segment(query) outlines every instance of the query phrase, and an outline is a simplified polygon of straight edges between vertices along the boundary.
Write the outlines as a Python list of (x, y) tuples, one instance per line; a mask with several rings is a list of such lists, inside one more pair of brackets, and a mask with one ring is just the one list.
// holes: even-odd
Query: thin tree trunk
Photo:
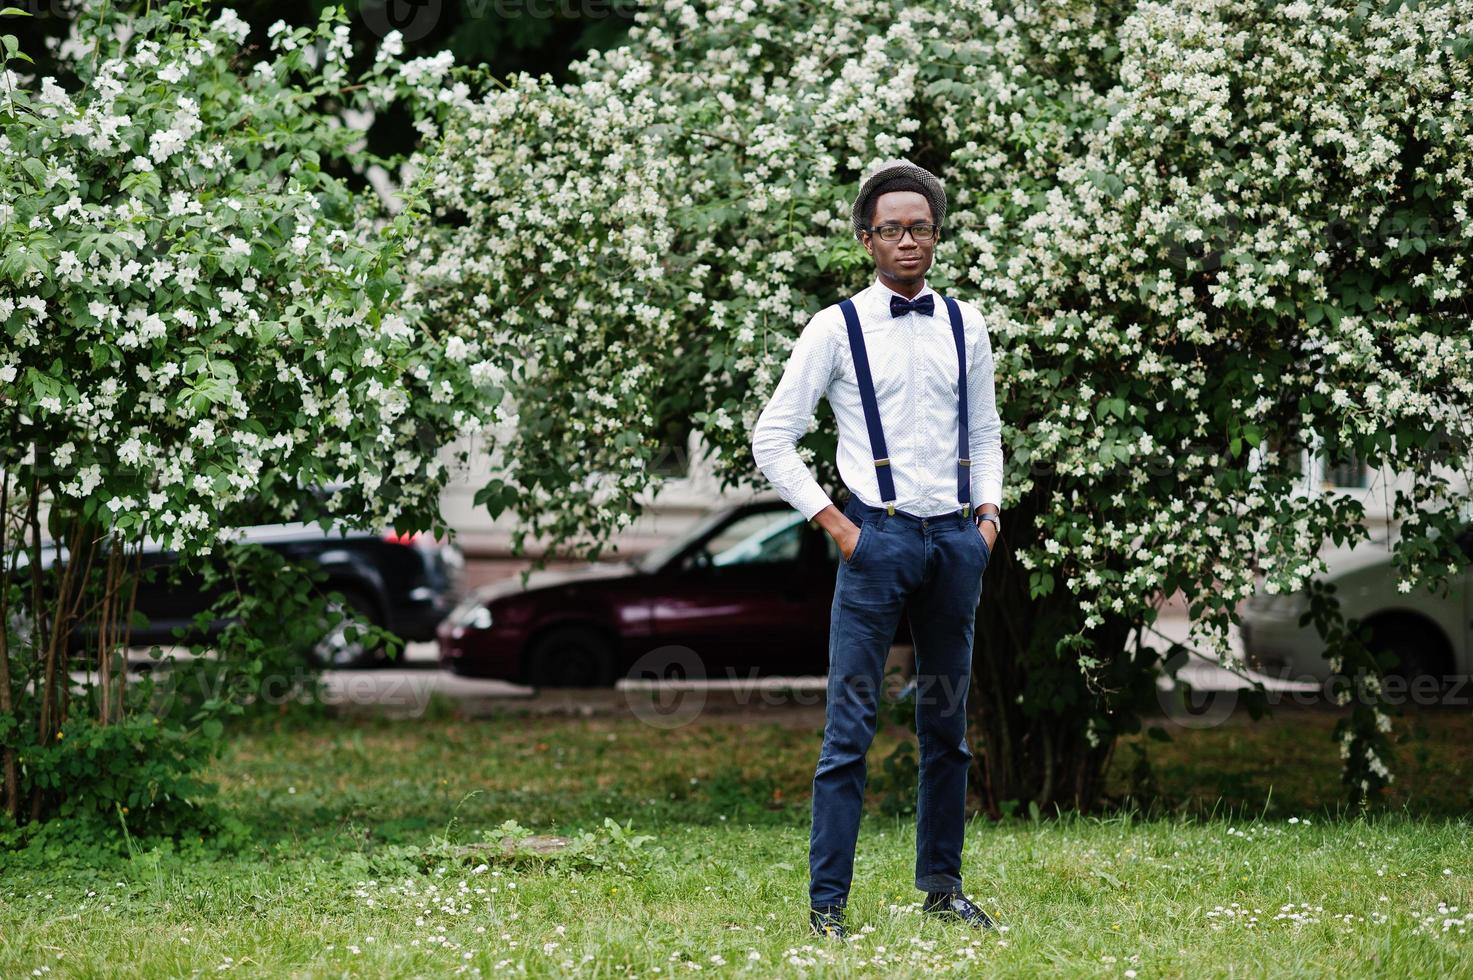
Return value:
[[(69, 686), (68, 678), (58, 676), (59, 662), (67, 657), (72, 625), (82, 606), (96, 553), (97, 540), (91, 526), (82, 517), (76, 517), (59, 545), (57, 557), (60, 561), (60, 545), (67, 548), (67, 559), (60, 575), (50, 631), (47, 637), (42, 683), (42, 700), (38, 728), (38, 743), (43, 746), (52, 742), (67, 718)], [(39, 820), (42, 812), (42, 794), (38, 786), (32, 793), (31, 820)], [(85, 560), (80, 557), (85, 547)]]
[[(0, 713), (8, 715), (14, 711), (10, 662), (8, 606), (12, 564), (7, 536), (9, 521), (9, 469), (0, 470), (0, 564), (0, 629)], [(13, 822), (19, 819), (19, 793), (16, 748), (13, 740), (7, 740), (0, 752), (0, 764), (3, 768), (3, 808)]]
[(45, 646), (44, 617), (42, 613), (42, 583), (40, 529), (37, 507), (39, 484), (33, 479), (27, 508), (26, 523), (27, 531), (30, 535), (31, 553), (30, 559), (31, 597), (30, 613), (31, 617), (31, 655), (27, 668), (26, 685), (33, 686), (39, 683), (39, 671), (43, 657), (42, 652)]
[[(43, 613), (42, 597), (43, 593), (41, 565), (41, 534), (38, 513), (38, 502), (40, 491), (40, 482), (33, 477), (28, 501), (26, 522), (30, 533), (31, 555), (30, 563), (32, 600), (30, 605), (32, 641), (32, 654), (28, 667), (28, 683), (33, 686), (38, 682), (43, 656), (42, 652), (46, 646), (45, 631), (46, 619)], [(30, 804), (30, 821), (40, 820), (42, 798), (38, 789), (32, 792)]]
[[(123, 611), (123, 633), (121, 649), (125, 658), (130, 647), (132, 619), (135, 611), (143, 554), (143, 545), (140, 539), (135, 553), (128, 599)], [(120, 710), (124, 708), (128, 682), (127, 664), (125, 660), (119, 683), (119, 698)]]
[(58, 637), (62, 635), (70, 602), (70, 589), (76, 566), (76, 539), (80, 537), (79, 522), (74, 522), (72, 533), (63, 537), (63, 542), (58, 544), (57, 561), (61, 560), (60, 550), (69, 538), (73, 543), (68, 549), (68, 557), (59, 572), (53, 562), (53, 574), (59, 575), (57, 591), (53, 601), (55, 605), (45, 650), (42, 677), (42, 698), (38, 721), (38, 740), (43, 746), (49, 743), (56, 727), (53, 723), (53, 712), (60, 712), (55, 690), (56, 676)]
[(99, 724), (105, 725), (109, 722), (111, 714), (111, 651), (108, 633), (115, 589), (115, 573), (116, 555), (114, 551), (109, 551), (106, 557), (104, 579), (96, 636)]
[[(107, 557), (102, 608), (98, 629), (99, 675), (102, 691), (99, 719), (102, 724), (111, 724), (121, 720), (123, 711), (122, 698), (122, 679), (126, 677), (126, 660), (118, 670), (113, 658), (119, 653), (122, 590), (128, 562), (126, 551), (119, 541), (115, 541)], [(119, 688), (114, 692), (114, 680)]]
[[(1062, 583), (1055, 583), (1053, 592), (1036, 598), (1030, 594), (1030, 572), (1014, 559), (1014, 551), (1035, 544), (1037, 514), (1048, 488), (1042, 485), (1008, 512), (1008, 541), (999, 547), (988, 571), (983, 602), (979, 609), (973, 665), (975, 688), (986, 692), (975, 702), (970, 723), (978, 734), (979, 752), (975, 753), (981, 808), (996, 819), (1015, 806), (1034, 804), (1044, 813), (1059, 808), (1088, 809), (1096, 804), (1105, 766), (1111, 757), (1112, 737), (1101, 734), (1099, 745), (1090, 745), (1080, 728), (1081, 714), (1097, 697), (1084, 674), (1070, 664), (1053, 662), (1052, 643), (1072, 631), (1076, 613)], [(1110, 629), (1098, 631), (1094, 637), (1102, 656), (1108, 656), (1116, 637)], [(1056, 708), (1037, 701), (1058, 699)]]
[(70, 642), (73, 628), (84, 613), (83, 605), (88, 595), (88, 586), (99, 549), (100, 539), (95, 531), (95, 526), (82, 519), (76, 524), (80, 538), (78, 550), (85, 545), (86, 557), (81, 577), (72, 577), (71, 603), (66, 607), (65, 623), (60, 635), (51, 637), (52, 642), (59, 645), (58, 658), (64, 674), (57, 689), (59, 709), (56, 715), (58, 729), (69, 715), (69, 700), (71, 693), (69, 673), (65, 668), (69, 662)]

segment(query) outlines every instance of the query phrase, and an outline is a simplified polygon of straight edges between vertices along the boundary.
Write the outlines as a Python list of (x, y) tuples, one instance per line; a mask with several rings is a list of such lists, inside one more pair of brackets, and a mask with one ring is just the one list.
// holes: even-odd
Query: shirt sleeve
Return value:
[(827, 392), (837, 364), (831, 330), (823, 310), (813, 317), (794, 343), (782, 377), (753, 429), (752, 448), (755, 462), (783, 499), (810, 520), (832, 502), (799, 454), (796, 444), (810, 429), (818, 399)]
[(996, 402), (994, 378), (994, 360), (985, 320), (981, 313), (969, 304), (963, 304), (971, 328), (979, 333), (968, 366), (968, 392), (971, 493), (974, 508), (991, 502), (1001, 510), (1004, 463), (1001, 435), (1001, 422)]

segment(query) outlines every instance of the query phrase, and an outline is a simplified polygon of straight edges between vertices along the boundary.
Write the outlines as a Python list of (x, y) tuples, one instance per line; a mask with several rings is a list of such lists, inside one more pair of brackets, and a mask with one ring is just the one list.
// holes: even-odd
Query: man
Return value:
[[(865, 757), (874, 735), (882, 670), (904, 611), (915, 641), (918, 742), (920, 754), (915, 885), (926, 893), (922, 910), (990, 929), (992, 920), (962, 893), (961, 866), (968, 769), (972, 758), (966, 739), (966, 700), (980, 582), (999, 531), (1003, 462), (990, 343), (983, 318), (973, 306), (940, 297), (925, 285), (947, 209), (941, 180), (906, 160), (882, 163), (863, 183), (853, 208), (854, 232), (874, 261), (877, 281), (847, 301), (816, 313), (796, 342), (784, 372), (753, 433), (754, 460), (785, 500), (831, 535), (841, 554), (831, 618), (826, 728), (814, 780), (810, 853), (810, 924), (818, 934), (844, 938), (843, 910), (847, 903), (867, 775)], [(818, 397), (828, 397), (838, 425), (838, 469), (850, 495), (842, 512), (833, 505), (801, 459), (795, 444), (809, 429)]]

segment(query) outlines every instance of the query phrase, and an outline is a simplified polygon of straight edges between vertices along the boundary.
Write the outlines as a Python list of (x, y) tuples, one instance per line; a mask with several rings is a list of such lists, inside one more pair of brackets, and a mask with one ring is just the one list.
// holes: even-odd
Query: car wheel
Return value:
[[(365, 669), (384, 665), (388, 661), (382, 647), (370, 647), (365, 637), (360, 634), (351, 638), (347, 635), (352, 624), (348, 619), (341, 619), (333, 625), (323, 624), (324, 634), (311, 648), (310, 659), (319, 667), (341, 669)], [(329, 599), (326, 605), (329, 623), (338, 614), (347, 613), (356, 618), (380, 626), (375, 604), (362, 592), (349, 589), (335, 589), (343, 595), (344, 603)]]
[(534, 642), (527, 659), (527, 682), (536, 687), (608, 687), (616, 682), (616, 668), (614, 652), (608, 640), (599, 631), (586, 627), (561, 627), (550, 631)]
[(1436, 679), (1439, 689), (1446, 684), (1452, 671), (1451, 660), (1445, 639), (1435, 628), (1423, 622), (1403, 620), (1383, 620), (1373, 623), (1369, 650), (1379, 658), (1388, 653), (1396, 660), (1385, 672), (1414, 683), (1419, 677), (1430, 676)]

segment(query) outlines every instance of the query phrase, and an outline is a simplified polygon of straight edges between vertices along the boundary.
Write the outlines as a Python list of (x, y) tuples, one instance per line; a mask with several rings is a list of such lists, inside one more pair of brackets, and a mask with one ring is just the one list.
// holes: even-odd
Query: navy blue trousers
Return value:
[(861, 529), (850, 559), (841, 560), (832, 604), (825, 733), (813, 784), (809, 900), (814, 907), (847, 904), (867, 776), (866, 756), (875, 732), (884, 666), (903, 612), (907, 612), (915, 644), (919, 773), (915, 885), (924, 891), (960, 891), (967, 780), (972, 757), (966, 738), (966, 698), (970, 679), (975, 617), (990, 551), (979, 529), (960, 512), (924, 519), (899, 511), (892, 515), (851, 497), (843, 510)]

